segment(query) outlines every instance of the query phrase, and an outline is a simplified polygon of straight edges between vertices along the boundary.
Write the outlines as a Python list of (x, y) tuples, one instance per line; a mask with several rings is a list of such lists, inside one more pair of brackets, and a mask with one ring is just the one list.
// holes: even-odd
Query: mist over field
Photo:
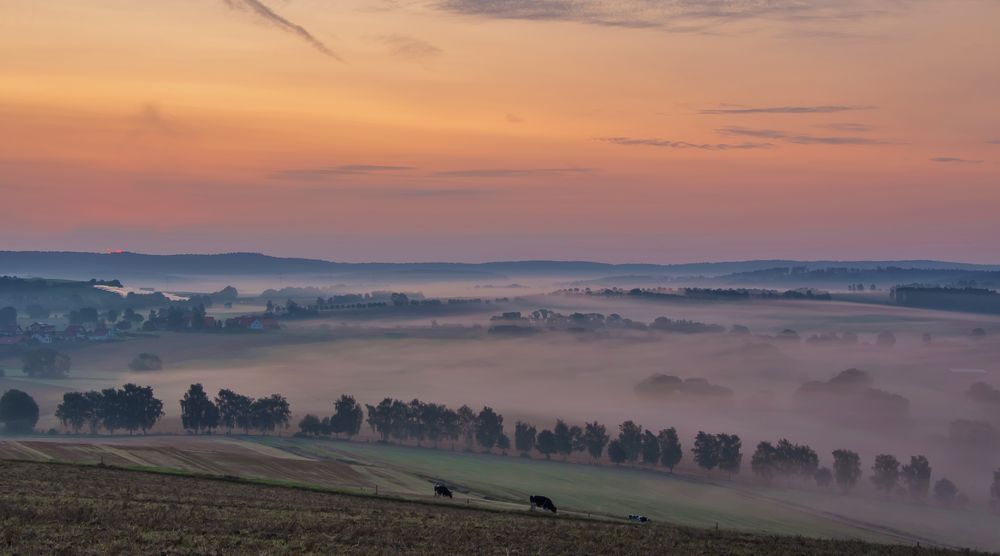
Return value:
[[(1000, 403), (975, 403), (966, 396), (972, 383), (993, 381), (1000, 371), (999, 316), (928, 310), (877, 303), (772, 299), (730, 300), (655, 299), (584, 294), (580, 289), (546, 294), (536, 292), (572, 282), (569, 277), (546, 277), (537, 290), (526, 286), (503, 289), (476, 283), (430, 282), (407, 284), (407, 291), (430, 298), (449, 292), (454, 299), (480, 295), (485, 303), (435, 314), (421, 307), (345, 310), (322, 316), (284, 320), (283, 330), (258, 336), (168, 333), (72, 350), (73, 371), (64, 383), (18, 380), (9, 370), (3, 384), (38, 387), (45, 427), (58, 425), (52, 412), (65, 388), (94, 389), (127, 382), (152, 385), (166, 406), (161, 430), (180, 431), (178, 400), (191, 383), (201, 383), (212, 394), (225, 387), (254, 397), (279, 392), (291, 402), (294, 423), (306, 413), (330, 414), (333, 400), (345, 393), (373, 406), (386, 397), (476, 407), (489, 406), (503, 414), (508, 432), (519, 419), (547, 429), (559, 418), (577, 425), (596, 420), (614, 431), (619, 423), (630, 419), (653, 431), (676, 426), (687, 451), (697, 431), (736, 433), (743, 441), (745, 466), (756, 442), (786, 439), (811, 445), (828, 467), (832, 449), (847, 448), (861, 453), (866, 468), (875, 454), (892, 453), (905, 462), (911, 455), (927, 455), (937, 476), (951, 476), (970, 497), (984, 503), (997, 446), (970, 445), (952, 437), (951, 424), (959, 419), (984, 420), (1000, 426)], [(541, 330), (528, 336), (493, 333), (491, 317), (515, 310), (527, 315), (539, 308), (565, 314), (598, 313), (650, 324), (658, 317), (721, 325), (723, 332), (680, 333), (650, 329)], [(860, 369), (865, 375), (859, 390), (804, 393), (813, 383), (825, 384), (846, 369)], [(162, 372), (131, 372), (126, 363), (139, 352), (157, 353), (165, 362)], [(208, 313), (224, 317), (264, 307), (253, 289), (244, 304), (232, 309), (215, 306)], [(291, 286), (259, 278), (260, 291)], [(879, 345), (879, 333), (892, 332), (894, 345)], [(979, 340), (969, 334), (980, 327), (991, 335)], [(6, 359), (0, 365), (12, 370), (18, 362)], [(791, 329), (796, 338), (781, 337)], [(294, 288), (319, 287), (295, 283)]]

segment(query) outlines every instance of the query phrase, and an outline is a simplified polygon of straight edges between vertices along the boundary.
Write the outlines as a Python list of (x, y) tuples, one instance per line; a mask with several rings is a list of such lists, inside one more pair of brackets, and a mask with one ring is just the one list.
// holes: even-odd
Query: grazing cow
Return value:
[(453, 498), (452, 492), (445, 485), (441, 484), (435, 484), (434, 489), (435, 497), (439, 496), (444, 497)]
[(537, 507), (542, 509), (551, 511), (553, 514), (557, 513), (557, 509), (552, 500), (544, 496), (536, 495), (529, 497), (532, 512)]
[(630, 514), (627, 518), (631, 521), (639, 523), (646, 523), (650, 521), (646, 516), (634, 514)]

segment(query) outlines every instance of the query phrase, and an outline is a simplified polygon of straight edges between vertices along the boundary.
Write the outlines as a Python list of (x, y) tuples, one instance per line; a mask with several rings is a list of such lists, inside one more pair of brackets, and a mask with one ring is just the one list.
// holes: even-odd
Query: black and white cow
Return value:
[(634, 514), (630, 514), (627, 518), (631, 521), (639, 523), (646, 523), (650, 521), (646, 516)]
[(441, 484), (436, 484), (434, 487), (435, 498), (439, 496), (444, 497), (453, 498), (452, 492), (445, 485)]
[(551, 511), (553, 513), (557, 513), (557, 509), (552, 500), (544, 496), (534, 495), (529, 497), (532, 512), (537, 507), (542, 509)]

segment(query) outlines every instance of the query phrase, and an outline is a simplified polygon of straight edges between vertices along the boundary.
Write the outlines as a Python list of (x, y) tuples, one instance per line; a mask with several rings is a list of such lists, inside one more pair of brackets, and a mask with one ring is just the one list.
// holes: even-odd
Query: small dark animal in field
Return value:
[(557, 509), (552, 500), (544, 496), (535, 495), (529, 497), (532, 512), (537, 507), (542, 509), (551, 511), (553, 513), (557, 513)]
[(627, 518), (631, 521), (639, 523), (646, 523), (650, 521), (646, 516), (635, 514), (630, 514)]
[(444, 497), (453, 498), (452, 492), (445, 485), (441, 484), (435, 484), (434, 489), (435, 497), (439, 496)]

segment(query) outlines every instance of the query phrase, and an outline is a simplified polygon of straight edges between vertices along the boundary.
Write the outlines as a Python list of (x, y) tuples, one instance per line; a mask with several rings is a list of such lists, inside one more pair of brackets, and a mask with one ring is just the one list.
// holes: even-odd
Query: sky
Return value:
[(0, 249), (191, 253), (246, 251), (347, 261), (474, 261), (520, 259), (570, 259), (658, 263), (765, 258), (834, 259), (936, 259), (999, 263), (1000, 251), (1000, 0), (168, 0), (2, 0), (0, 9)]

